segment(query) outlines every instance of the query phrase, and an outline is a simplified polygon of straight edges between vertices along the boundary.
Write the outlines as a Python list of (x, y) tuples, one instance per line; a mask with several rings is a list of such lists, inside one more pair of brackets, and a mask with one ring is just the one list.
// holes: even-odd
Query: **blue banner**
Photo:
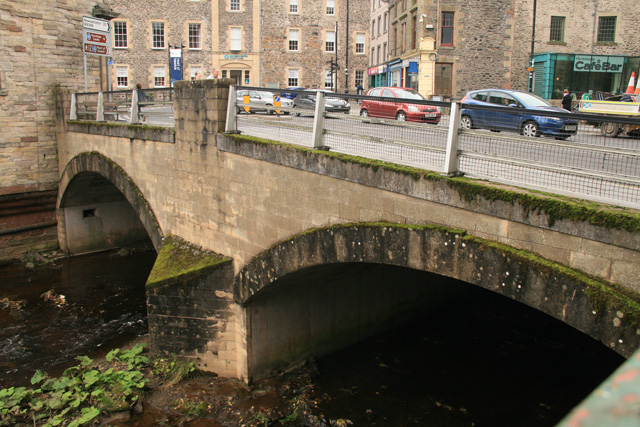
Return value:
[(173, 87), (175, 81), (182, 80), (182, 53), (181, 49), (170, 49), (170, 67), (171, 87)]

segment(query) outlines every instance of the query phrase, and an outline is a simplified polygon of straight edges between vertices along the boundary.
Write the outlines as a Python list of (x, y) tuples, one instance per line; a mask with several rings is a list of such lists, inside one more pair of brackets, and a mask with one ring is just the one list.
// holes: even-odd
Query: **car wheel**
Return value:
[(531, 137), (539, 137), (540, 135), (540, 130), (538, 124), (532, 121), (526, 121), (522, 127), (521, 132), (524, 136)]
[(473, 129), (473, 122), (470, 116), (465, 116), (462, 116), (460, 120), (460, 128), (463, 129), (468, 130)]
[(401, 111), (399, 111), (396, 116), (396, 120), (399, 121), (403, 121), (403, 122), (407, 120), (407, 117), (405, 112)]
[(366, 109), (362, 109), (360, 112), (360, 116), (363, 117), (369, 117), (369, 114), (367, 110)]
[(601, 132), (603, 136), (608, 137), (617, 137), (621, 130), (619, 124), (615, 123), (607, 122), (603, 122), (600, 127), (601, 127)]

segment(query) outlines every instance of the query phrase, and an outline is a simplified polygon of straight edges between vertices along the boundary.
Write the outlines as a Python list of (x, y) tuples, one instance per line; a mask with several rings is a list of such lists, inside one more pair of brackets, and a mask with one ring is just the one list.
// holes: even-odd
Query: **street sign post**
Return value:
[[(112, 25), (110, 21), (102, 19), (86, 16), (82, 16), (82, 47), (84, 55), (85, 93), (88, 89), (87, 78), (87, 64), (86, 55), (92, 55), (104, 57), (112, 57)], [(109, 72), (107, 68), (107, 77)]]

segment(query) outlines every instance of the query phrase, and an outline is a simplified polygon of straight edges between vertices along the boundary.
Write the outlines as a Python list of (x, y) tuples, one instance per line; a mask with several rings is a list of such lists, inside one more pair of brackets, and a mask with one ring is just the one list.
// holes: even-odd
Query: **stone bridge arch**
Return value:
[(77, 155), (68, 162), (61, 176), (57, 204), (58, 232), (61, 248), (71, 253), (76, 253), (111, 248), (134, 243), (149, 237), (157, 253), (161, 247), (163, 234), (158, 221), (149, 204), (131, 178), (118, 164), (100, 153), (94, 152), (85, 152)]
[[(509, 246), (468, 235), (464, 231), (434, 226), (412, 226), (384, 223), (350, 224), (321, 229), (314, 229), (281, 242), (262, 253), (243, 268), (234, 278), (234, 297), (237, 303), (246, 307), (247, 337), (247, 365), (249, 378), (269, 376), (286, 366), (311, 356), (317, 356), (338, 349), (326, 347), (341, 333), (335, 330), (337, 324), (351, 323), (349, 319), (340, 320), (340, 316), (314, 307), (314, 299), (322, 299), (321, 291), (303, 300), (308, 307), (299, 307), (300, 299), (295, 303), (283, 302), (274, 311), (263, 304), (252, 305), (285, 278), (321, 266), (364, 263), (389, 265), (436, 274), (460, 280), (521, 302), (556, 318), (601, 342), (628, 358), (640, 344), (637, 307), (637, 295), (631, 295), (613, 285), (587, 276), (582, 273)], [(281, 348), (272, 348), (288, 328), (295, 329), (298, 323), (306, 323), (309, 330), (302, 335), (282, 339)], [(265, 331), (269, 326), (284, 328), (276, 333)], [(330, 324), (325, 320), (329, 316), (339, 320)], [(321, 318), (313, 318), (313, 311), (321, 312)], [(363, 332), (359, 331), (351, 335), (363, 337)], [(296, 316), (306, 316), (302, 322)]]

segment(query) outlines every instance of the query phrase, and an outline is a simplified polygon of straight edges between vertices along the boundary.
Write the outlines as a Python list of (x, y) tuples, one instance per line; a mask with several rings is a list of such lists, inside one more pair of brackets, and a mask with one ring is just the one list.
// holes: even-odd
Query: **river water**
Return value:
[[(317, 374), (314, 378), (314, 397), (318, 403), (317, 412), (327, 419), (349, 419), (357, 426), (553, 426), (622, 363), (624, 359), (602, 345), (548, 316), (487, 291), (470, 287), (464, 298), (431, 314), (403, 326), (317, 360)], [(144, 284), (155, 259), (153, 250), (129, 254), (103, 253), (59, 260), (55, 267), (41, 265), (31, 270), (18, 263), (0, 268), (0, 387), (26, 384), (37, 368), (54, 375), (75, 364), (77, 355), (99, 356), (147, 332)]]

